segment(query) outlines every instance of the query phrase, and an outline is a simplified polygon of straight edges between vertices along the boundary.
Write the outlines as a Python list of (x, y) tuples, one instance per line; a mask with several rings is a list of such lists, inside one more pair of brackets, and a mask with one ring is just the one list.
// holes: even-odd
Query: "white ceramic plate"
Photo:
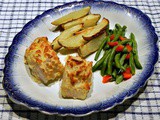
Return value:
[[(87, 115), (94, 112), (107, 110), (111, 108), (136, 94), (139, 89), (144, 86), (148, 78), (150, 77), (154, 70), (154, 66), (157, 61), (158, 57), (158, 51), (157, 42), (158, 38), (153, 27), (149, 18), (143, 13), (139, 10), (134, 8), (112, 2), (80, 1), (82, 2), (76, 2), (68, 3), (64, 5), (45, 11), (43, 14), (38, 16), (24, 26), (21, 32), (20, 32), (14, 37), (13, 42), (5, 59), (5, 64), (3, 86), (6, 92), (11, 99), (18, 104), (21, 104), (30, 108), (38, 110), (44, 113), (50, 114), (71, 115), (76, 116), (80, 116)], [(59, 92), (60, 88), (60, 81), (56, 82), (50, 86), (46, 86), (40, 85), (34, 82), (31, 78), (28, 72), (24, 63), (24, 54), (27, 47), (33, 42), (35, 38), (43, 36), (47, 36), (50, 42), (57, 36), (60, 34), (58, 32), (54, 33), (50, 31), (51, 25), (51, 21), (78, 9), (85, 7), (86, 6), (91, 6), (91, 12), (95, 14), (101, 14), (101, 18), (105, 17), (109, 19), (111, 28), (113, 28), (116, 23), (127, 26), (127, 36), (132, 32), (134, 33), (137, 39), (138, 45), (139, 59), (142, 64), (143, 68), (142, 70), (136, 70), (136, 74), (129, 80), (123, 82), (118, 85), (112, 82), (106, 84), (102, 84), (102, 78), (99, 72), (95, 72), (93, 75), (93, 86), (87, 98), (83, 102), (82, 100), (64, 99), (61, 97)], [(64, 58), (67, 56), (65, 55), (58, 54), (60, 60), (64, 65)], [(92, 61), (95, 63), (94, 59), (95, 53), (87, 58), (88, 61)]]

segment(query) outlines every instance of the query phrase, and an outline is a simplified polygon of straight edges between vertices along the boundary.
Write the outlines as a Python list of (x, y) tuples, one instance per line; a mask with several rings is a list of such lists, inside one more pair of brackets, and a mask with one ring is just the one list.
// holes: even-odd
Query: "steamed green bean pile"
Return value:
[[(121, 26), (118, 24), (116, 24), (114, 29), (112, 30), (108, 27), (106, 31), (107, 31), (108, 34), (106, 38), (101, 44), (94, 58), (96, 62), (92, 69), (93, 72), (100, 70), (101, 75), (103, 76), (103, 81), (101, 82), (105, 83), (110, 81), (114, 81), (118, 84), (122, 82), (124, 80), (126, 80), (132, 77), (136, 72), (136, 68), (138, 69), (142, 69), (142, 66), (138, 58), (137, 43), (135, 37), (135, 36), (132, 32), (129, 37), (128, 39), (125, 35), (127, 26)], [(100, 59), (99, 57), (102, 51), (105, 53), (103, 55)]]

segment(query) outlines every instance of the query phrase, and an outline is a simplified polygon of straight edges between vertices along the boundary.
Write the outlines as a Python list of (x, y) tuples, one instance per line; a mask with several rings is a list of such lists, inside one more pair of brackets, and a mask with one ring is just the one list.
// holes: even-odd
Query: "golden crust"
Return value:
[(92, 70), (92, 62), (89, 62), (77, 56), (78, 57), (74, 57), (70, 56), (67, 59), (66, 65), (65, 66), (65, 70), (63, 76), (61, 88), (61, 93), (63, 97), (79, 99), (85, 99), (87, 97), (87, 93), (89, 92), (91, 84)]
[(59, 59), (56, 53), (52, 48), (50, 43), (48, 41), (47, 37), (40, 37), (36, 39), (35, 39), (33, 43), (32, 43), (28, 49), (26, 49), (25, 58), (25, 63), (28, 64), (30, 70), (32, 75), (36, 78), (36, 81), (40, 82), (40, 81), (46, 84), (49, 82), (54, 81), (60, 78), (63, 72), (64, 68)]

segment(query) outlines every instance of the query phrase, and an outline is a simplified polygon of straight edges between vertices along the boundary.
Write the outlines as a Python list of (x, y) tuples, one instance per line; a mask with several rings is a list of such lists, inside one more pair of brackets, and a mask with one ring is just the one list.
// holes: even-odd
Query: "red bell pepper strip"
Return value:
[(131, 75), (133, 74), (129, 73), (124, 72), (123, 74), (123, 78), (126, 80), (131, 78), (133, 76)]
[(127, 39), (126, 38), (121, 36), (118, 38), (122, 41)]
[(127, 59), (127, 61), (130, 57), (130, 53), (129, 55), (128, 53), (125, 59)]
[(118, 44), (117, 40), (116, 42), (108, 42), (108, 45), (111, 47), (117, 46)]
[(113, 40), (115, 36), (114, 35), (113, 33), (110, 37), (110, 40)]
[(130, 52), (132, 51), (132, 47), (128, 44), (127, 43), (126, 47), (129, 53)]
[(124, 46), (122, 45), (118, 45), (116, 49), (116, 52), (122, 52), (124, 48)]
[(107, 75), (103, 76), (103, 78), (102, 83), (106, 83), (109, 82), (112, 77), (111, 75)]
[(131, 68), (129, 67), (127, 67), (125, 71), (125, 73), (131, 73)]

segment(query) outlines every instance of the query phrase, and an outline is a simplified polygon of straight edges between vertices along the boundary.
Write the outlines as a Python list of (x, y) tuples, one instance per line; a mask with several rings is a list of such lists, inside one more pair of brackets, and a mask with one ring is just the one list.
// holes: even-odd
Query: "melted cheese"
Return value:
[(47, 37), (40, 37), (34, 40), (34, 41), (26, 51), (25, 56), (25, 63), (28, 64), (30, 70), (32, 75), (36, 78), (36, 81), (42, 82), (46, 84), (49, 82), (54, 81), (60, 78), (63, 72), (64, 67), (63, 66), (59, 60), (59, 59), (56, 53), (52, 48), (50, 43), (48, 41)]
[(65, 73), (64, 71), (62, 82), (61, 89), (61, 93), (63, 97), (66, 97), (78, 99), (85, 99), (87, 96), (88, 91), (89, 93), (90, 87), (92, 85), (91, 81), (92, 73), (92, 62), (89, 62), (85, 60), (80, 58), (81, 57), (73, 57), (69, 56), (67, 60), (65, 68)]

